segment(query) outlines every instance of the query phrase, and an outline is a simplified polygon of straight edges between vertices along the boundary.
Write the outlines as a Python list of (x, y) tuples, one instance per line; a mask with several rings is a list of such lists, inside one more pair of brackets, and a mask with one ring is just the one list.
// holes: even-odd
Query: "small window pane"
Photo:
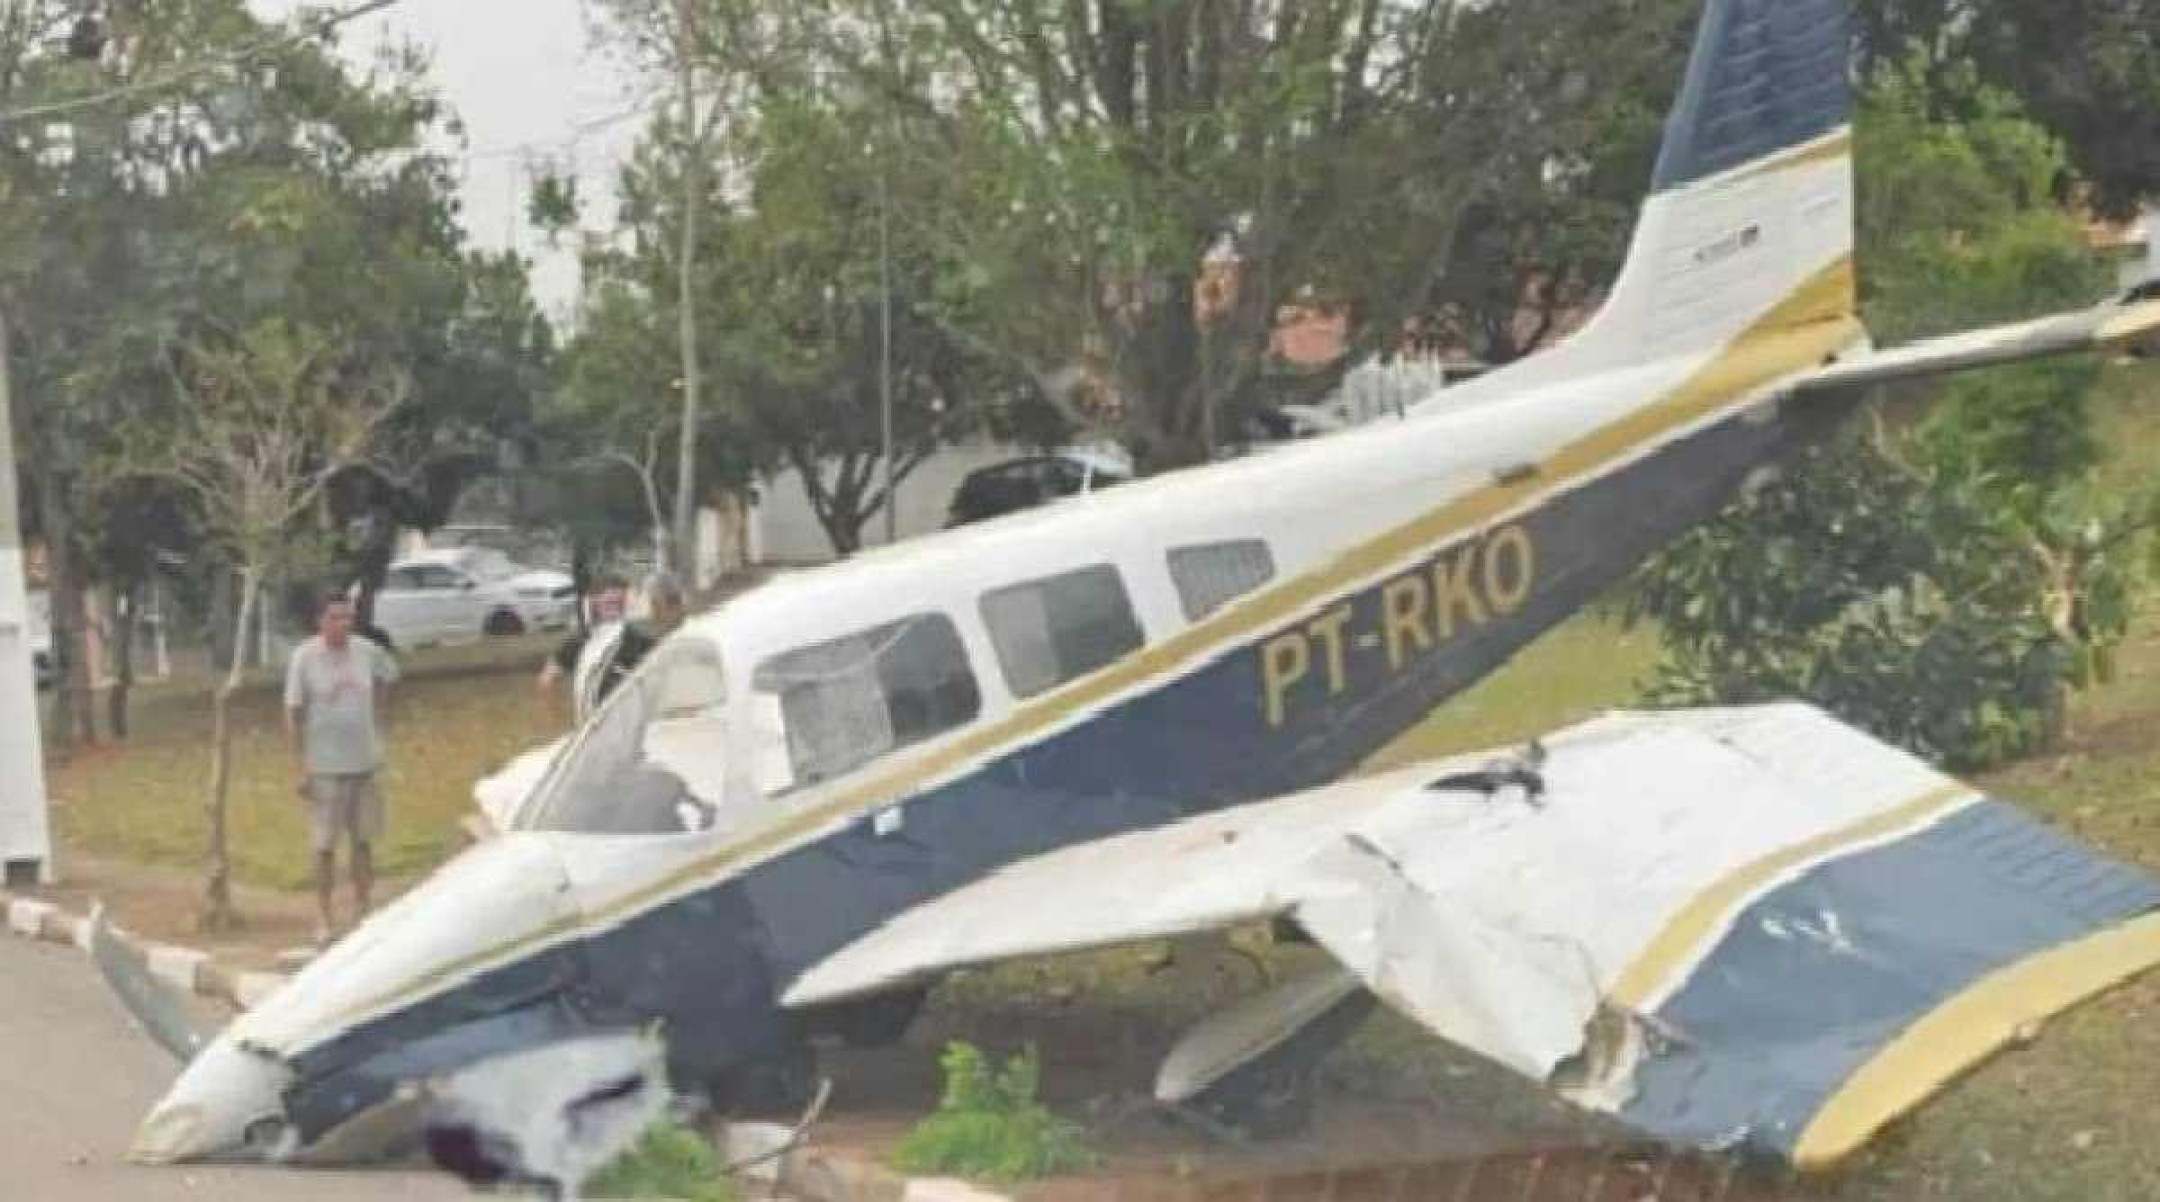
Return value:
[(778, 699), (778, 723), (788, 751), (788, 773), (766, 772), (768, 781), (790, 776), (792, 785), (812, 784), (850, 770), (882, 755), (968, 723), (980, 713), (979, 693), (958, 634), (948, 617), (924, 614), (775, 657), (756, 670), (754, 688)]
[(1016, 697), (1029, 698), (1108, 664), (1142, 645), (1144, 639), (1116, 570), (1105, 565), (987, 593), (980, 606), (1008, 685)]
[(1168, 553), (1168, 565), (1186, 617), (1196, 623), (1236, 599), (1268, 583), (1275, 575), (1275, 566), (1267, 544), (1258, 540), (1242, 540), (1174, 549)]

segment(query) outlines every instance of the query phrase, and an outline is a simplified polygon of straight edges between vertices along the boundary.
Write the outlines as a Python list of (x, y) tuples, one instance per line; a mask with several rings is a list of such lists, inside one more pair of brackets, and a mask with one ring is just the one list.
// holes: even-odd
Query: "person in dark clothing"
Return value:
[(619, 580), (608, 581), (597, 596), (598, 620), (589, 632), (568, 637), (542, 668), (541, 685), (547, 690), (566, 677), (572, 682), (572, 699), (576, 720), (581, 721), (598, 707), (620, 682), (630, 676), (659, 642), (680, 625), (686, 613), (686, 598), (679, 584), (666, 574), (656, 574), (647, 582), (648, 617), (640, 622), (621, 621), (627, 592)]

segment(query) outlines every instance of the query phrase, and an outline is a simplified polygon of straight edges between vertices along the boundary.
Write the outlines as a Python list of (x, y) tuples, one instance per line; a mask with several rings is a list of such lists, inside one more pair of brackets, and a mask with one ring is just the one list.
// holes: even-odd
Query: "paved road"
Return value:
[(344, 1173), (259, 1167), (153, 1169), (127, 1165), (122, 1157), (135, 1125), (176, 1074), (172, 1060), (131, 1027), (85, 957), (75, 950), (0, 934), (0, 1117), (0, 1197), (48, 1202), (159, 1202), (180, 1198), (200, 1202), (370, 1202), (393, 1199), (466, 1199), (473, 1195), (438, 1174), (412, 1171)]

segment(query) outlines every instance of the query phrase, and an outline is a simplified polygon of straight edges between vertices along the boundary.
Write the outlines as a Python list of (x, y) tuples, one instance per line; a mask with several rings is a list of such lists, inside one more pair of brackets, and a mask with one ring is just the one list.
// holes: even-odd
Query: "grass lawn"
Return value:
[[(387, 838), (378, 850), (379, 869), (386, 878), (417, 877), (441, 862), (460, 845), (459, 819), (469, 811), (471, 783), (516, 753), (556, 735), (567, 721), (566, 703), (539, 696), (532, 675), (554, 641), (553, 635), (409, 652), (401, 660), (405, 678), (393, 696), (389, 766), (383, 784), (389, 807)], [(53, 768), (50, 778), (56, 834), (63, 847), (141, 863), (190, 867), (201, 864), (207, 829), (205, 803), (210, 757), (210, 710), (207, 675), (199, 670), (136, 691), (131, 740), (81, 751)], [(310, 879), (306, 821), (281, 723), (279, 681), (252, 678), (235, 701), (234, 778), (230, 802), (230, 838), (236, 873), (244, 883), (283, 889), (304, 888)]]

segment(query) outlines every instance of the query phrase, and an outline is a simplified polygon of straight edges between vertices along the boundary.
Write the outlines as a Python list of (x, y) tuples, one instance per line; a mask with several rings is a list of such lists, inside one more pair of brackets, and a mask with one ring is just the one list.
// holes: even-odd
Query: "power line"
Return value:
[(61, 116), (174, 86), (199, 76), (246, 61), (261, 54), (315, 38), (347, 23), (397, 5), (402, 0), (365, 0), (350, 7), (304, 21), (299, 29), (261, 39), (226, 56), (200, 63), (155, 78), (72, 99), (0, 112), (0, 124)]

